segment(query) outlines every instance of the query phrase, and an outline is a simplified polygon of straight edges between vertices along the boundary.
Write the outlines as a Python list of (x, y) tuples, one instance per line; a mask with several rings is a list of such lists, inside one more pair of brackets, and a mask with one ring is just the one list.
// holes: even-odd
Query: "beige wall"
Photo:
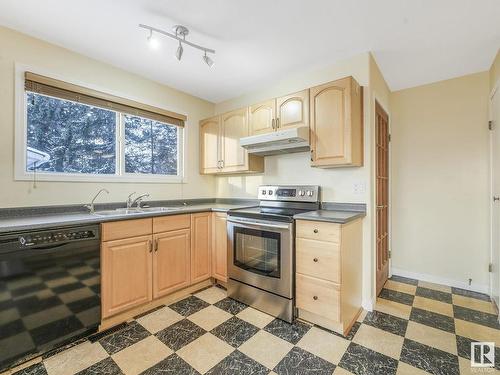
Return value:
[(500, 49), (499, 49), (490, 69), (489, 74), (490, 90), (492, 90), (499, 81), (500, 79)]
[[(0, 144), (0, 207), (77, 203), (87, 202), (98, 188), (107, 187), (112, 194), (102, 197), (102, 201), (123, 201), (131, 191), (149, 192), (152, 199), (168, 199), (198, 197), (215, 197), (215, 182), (213, 177), (199, 175), (198, 138), (198, 121), (213, 114), (215, 108), (212, 103), (202, 100), (157, 83), (59, 47), (8, 29), (0, 27), (0, 124), (1, 131)], [(82, 82), (111, 92), (187, 115), (188, 119), (186, 126), (186, 184), (109, 183), (83, 183), (39, 182), (34, 190), (31, 182), (14, 181), (13, 158), (14, 150), (14, 71), (16, 63), (37, 67), (78, 82)]]
[(488, 286), (489, 240), (489, 137), (487, 128), (489, 80), (488, 72), (484, 72), (395, 92), (391, 94), (392, 167), (392, 265), (397, 273), (411, 273), (458, 286), (467, 286), (470, 277), (473, 288), (486, 291)]

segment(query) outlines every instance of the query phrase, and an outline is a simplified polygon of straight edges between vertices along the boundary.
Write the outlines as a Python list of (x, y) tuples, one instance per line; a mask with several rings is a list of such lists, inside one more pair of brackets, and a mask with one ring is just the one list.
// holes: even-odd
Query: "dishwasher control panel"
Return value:
[(85, 228), (79, 228), (63, 229), (48, 231), (25, 233), (18, 236), (18, 242), (23, 247), (30, 247), (38, 245), (46, 245), (50, 244), (70, 242), (89, 239), (99, 239), (99, 234), (97, 229), (90, 227)]

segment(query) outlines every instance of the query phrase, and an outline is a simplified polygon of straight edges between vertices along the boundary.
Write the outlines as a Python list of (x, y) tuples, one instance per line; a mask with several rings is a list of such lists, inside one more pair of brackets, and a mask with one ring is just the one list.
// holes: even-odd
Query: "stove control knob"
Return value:
[(305, 195), (305, 191), (304, 190), (300, 190), (299, 192), (299, 196), (304, 196)]
[(314, 193), (312, 190), (308, 190), (307, 193), (308, 196), (312, 197)]
[(266, 190), (262, 190), (261, 194), (262, 192), (262, 195), (266, 195)]
[(25, 245), (27, 241), (26, 240), (25, 238), (21, 236), (20, 238), (19, 236), (19, 241), (21, 245)]
[(268, 193), (269, 195), (273, 195), (273, 191), (271, 190), (269, 190)]

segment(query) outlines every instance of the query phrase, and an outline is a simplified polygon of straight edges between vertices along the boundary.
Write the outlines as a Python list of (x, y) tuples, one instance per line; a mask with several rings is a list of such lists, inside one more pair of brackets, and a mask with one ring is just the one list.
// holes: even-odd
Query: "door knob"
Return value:
[(318, 300), (318, 297), (317, 296), (313, 296), (313, 300)]
[(500, 201), (500, 197), (496, 196), (493, 196), (493, 201), (495, 202), (496, 201)]
[(318, 229), (314, 229), (313, 231), (314, 233), (318, 233)]
[(318, 258), (314, 258), (313, 260), (314, 262), (318, 262)]

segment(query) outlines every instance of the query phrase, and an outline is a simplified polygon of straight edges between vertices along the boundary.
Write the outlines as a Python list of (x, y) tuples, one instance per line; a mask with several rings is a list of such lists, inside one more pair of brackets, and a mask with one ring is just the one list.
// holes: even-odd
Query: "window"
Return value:
[[(36, 173), (36, 178), (41, 180), (86, 181), (129, 180), (178, 182), (182, 181), (183, 131), (184, 119), (181, 114), (178, 119), (165, 114), (166, 111), (151, 112), (152, 107), (69, 84), (49, 78), (26, 73), (23, 101), (24, 118), (22, 142), (16, 141), (16, 179), (31, 179)], [(75, 88), (73, 92), (67, 88)]]

